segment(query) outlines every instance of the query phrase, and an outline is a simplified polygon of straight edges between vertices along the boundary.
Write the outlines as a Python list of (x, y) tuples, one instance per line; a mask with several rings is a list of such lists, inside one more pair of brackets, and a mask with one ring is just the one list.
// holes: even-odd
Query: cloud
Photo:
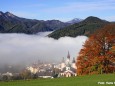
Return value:
[[(78, 1), (73, 0), (63, 1), (54, 1), (50, 0), (48, 1), (37, 1), (40, 3), (30, 3), (26, 5), (25, 4), (20, 7), (21, 6), (17, 6), (15, 7), (19, 9), (17, 10), (11, 10), (10, 8), (11, 12), (12, 12), (16, 15), (22, 17), (34, 19), (43, 20), (59, 19), (63, 21), (67, 21), (71, 20), (73, 16), (76, 17), (76, 16), (79, 17), (86, 18), (88, 16), (92, 16), (103, 17), (101, 18), (108, 16), (114, 16), (113, 13), (114, 15), (115, 5), (115, 0), (86, 0), (82, 1), (78, 0)], [(52, 3), (50, 2), (52, 1)], [(107, 20), (109, 20), (108, 18)], [(59, 4), (56, 4), (57, 3)], [(24, 11), (25, 10), (27, 11)]]
[(0, 64), (21, 64), (26, 63), (24, 64), (28, 63), (37, 62), (35, 61), (40, 60), (46, 62), (61, 62), (63, 56), (64, 57), (66, 58), (68, 50), (70, 52), (71, 58), (75, 57), (79, 54), (78, 53), (82, 47), (83, 44), (87, 38), (88, 37), (83, 36), (79, 36), (75, 38), (67, 37), (63, 37), (58, 40), (56, 40), (52, 38), (44, 37), (38, 35), (34, 35), (18, 34), (0, 34)]
[(47, 35), (52, 33), (54, 31), (49, 31), (47, 32), (40, 32), (36, 35), (38, 35), (42, 37), (46, 37)]
[(45, 5), (46, 4), (42, 4), (38, 3), (40, 4), (29, 4), (22, 6), (22, 7), (26, 8), (24, 7), (29, 8), (37, 7), (41, 8), (39, 7), (44, 7)]
[(65, 5), (58, 7), (50, 8), (42, 9), (43, 11), (47, 13), (47, 12), (51, 13), (49, 12), (54, 13), (61, 13), (59, 12), (64, 13), (77, 12), (82, 11), (82, 12), (86, 11), (90, 11), (94, 10), (97, 11), (95, 10), (99, 11), (100, 9), (100, 11), (105, 10), (114, 10), (115, 8), (115, 1), (113, 0), (101, 0), (103, 1), (97, 0), (93, 0), (95, 1), (91, 1), (83, 2), (84, 1), (78, 2), (70, 2), (65, 4)]
[(110, 21), (114, 21), (115, 23), (115, 16), (109, 16), (105, 17), (106, 21), (108, 19)]

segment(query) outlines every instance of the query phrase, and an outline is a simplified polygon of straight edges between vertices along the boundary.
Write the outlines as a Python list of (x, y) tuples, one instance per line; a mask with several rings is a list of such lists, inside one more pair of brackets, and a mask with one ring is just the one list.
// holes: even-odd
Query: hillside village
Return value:
[(65, 61), (63, 57), (62, 59), (62, 62), (59, 64), (39, 64), (41, 65), (33, 64), (33, 65), (26, 68), (28, 70), (32, 72), (30, 73), (37, 74), (38, 74), (38, 77), (50, 76), (49, 77), (53, 75), (58, 74), (58, 77), (67, 77), (76, 76), (76, 70), (75, 61), (74, 57), (72, 62), (71, 63), (69, 51), (66, 59)]

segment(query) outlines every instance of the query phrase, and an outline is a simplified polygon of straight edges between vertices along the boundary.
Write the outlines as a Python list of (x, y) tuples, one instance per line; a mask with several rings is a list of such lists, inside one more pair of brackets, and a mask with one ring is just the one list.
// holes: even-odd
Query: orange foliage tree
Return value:
[(83, 46), (83, 50), (82, 48), (81, 50), (78, 57), (77, 58), (76, 67), (77, 65), (77, 74), (79, 75), (94, 74), (110, 73), (111, 73), (115, 72), (115, 24), (109, 24), (111, 25), (107, 25), (103, 28), (99, 30), (89, 37), (89, 38), (85, 43)]

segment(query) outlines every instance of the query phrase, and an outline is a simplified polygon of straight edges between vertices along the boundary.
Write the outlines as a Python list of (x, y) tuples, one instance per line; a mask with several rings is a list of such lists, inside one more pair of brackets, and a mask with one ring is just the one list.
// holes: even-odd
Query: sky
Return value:
[(8, 11), (20, 17), (28, 18), (31, 19), (46, 20), (57, 19), (63, 21), (68, 21), (74, 18), (79, 18), (84, 19), (89, 16), (95, 16), (100, 18), (103, 19), (110, 21), (115, 21), (115, 0), (0, 0), (0, 11), (6, 12), (7, 11)]

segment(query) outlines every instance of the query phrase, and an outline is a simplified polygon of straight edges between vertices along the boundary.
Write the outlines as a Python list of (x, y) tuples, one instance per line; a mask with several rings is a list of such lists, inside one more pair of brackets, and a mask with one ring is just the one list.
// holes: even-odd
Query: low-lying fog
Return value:
[(16, 33), (12, 34), (14, 33), (10, 34), (0, 34), (0, 65), (9, 64), (29, 64), (33, 62), (37, 62), (39, 60), (45, 62), (52, 62), (56, 63), (57, 62), (61, 62), (63, 56), (64, 57), (66, 58), (69, 50), (71, 58), (72, 59), (78, 55), (78, 53), (82, 47), (83, 44), (87, 38), (88, 37), (83, 36), (79, 36), (75, 38), (69, 37), (63, 37), (57, 40), (56, 40), (52, 38), (46, 37), (47, 36), (45, 35), (49, 33), (40, 33), (36, 35), (17, 34)]

